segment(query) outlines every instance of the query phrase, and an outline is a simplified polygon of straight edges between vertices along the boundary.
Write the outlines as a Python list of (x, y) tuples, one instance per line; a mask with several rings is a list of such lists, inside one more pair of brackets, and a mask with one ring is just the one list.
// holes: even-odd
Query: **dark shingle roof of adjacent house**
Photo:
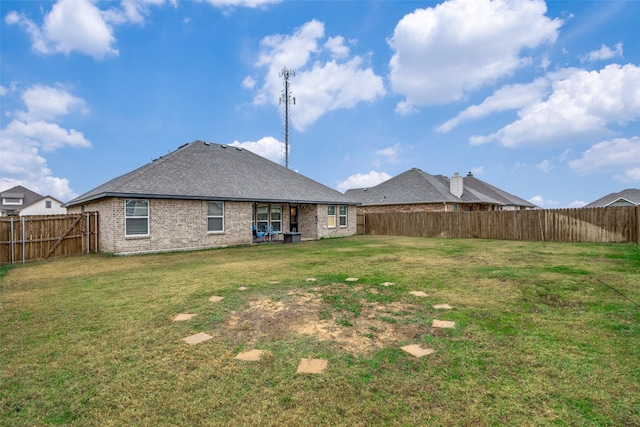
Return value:
[(616, 193), (612, 193), (605, 196), (595, 201), (584, 206), (588, 208), (593, 207), (605, 207), (610, 206), (616, 203), (626, 202), (630, 205), (640, 205), (640, 189), (626, 189)]
[(222, 145), (200, 141), (195, 141), (180, 147), (176, 150), (133, 171), (118, 177), (70, 201), (67, 205), (71, 206), (106, 197), (129, 197), (222, 200), (328, 204), (357, 204), (353, 200), (341, 193), (240, 147)]
[(476, 203), (521, 206), (535, 208), (536, 206), (531, 203), (488, 184), (470, 175), (463, 178), (464, 188), (463, 195), (459, 199), (450, 192), (449, 178), (442, 175), (433, 176), (417, 168), (413, 168), (407, 171), (371, 188), (362, 188), (346, 190), (345, 194), (365, 205), (406, 204), (431, 203)]
[[(28, 189), (25, 187), (18, 185), (0, 193), (0, 209), (4, 211), (18, 212), (27, 207), (41, 200), (45, 197)], [(15, 198), (22, 199), (22, 204), (18, 205), (12, 204), (3, 204), (5, 198)]]

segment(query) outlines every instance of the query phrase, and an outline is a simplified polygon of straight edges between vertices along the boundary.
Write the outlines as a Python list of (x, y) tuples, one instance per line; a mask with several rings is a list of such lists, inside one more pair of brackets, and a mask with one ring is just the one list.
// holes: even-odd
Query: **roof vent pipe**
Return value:
[(459, 198), (462, 196), (464, 188), (463, 181), (463, 177), (459, 175), (459, 172), (455, 172), (454, 174), (455, 175), (450, 178), (450, 191), (455, 197)]

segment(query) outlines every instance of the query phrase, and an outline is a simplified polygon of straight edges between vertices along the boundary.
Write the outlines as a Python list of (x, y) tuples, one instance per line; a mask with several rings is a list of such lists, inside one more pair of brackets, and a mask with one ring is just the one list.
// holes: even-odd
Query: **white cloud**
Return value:
[(278, 141), (275, 137), (264, 137), (257, 141), (251, 141), (243, 142), (235, 141), (228, 145), (240, 147), (252, 152), (277, 163), (280, 163), (285, 157), (285, 143)]
[(417, 10), (401, 18), (388, 42), (394, 53), (390, 61), (390, 79), (394, 92), (406, 96), (403, 106), (398, 106), (397, 111), (414, 111), (406, 105), (414, 106), (440, 104), (461, 99), (465, 94), (513, 73), (516, 69), (531, 63), (531, 59), (519, 56), (523, 49), (534, 48), (544, 43), (555, 41), (562, 20), (552, 20), (545, 16), (546, 6), (543, 1), (526, 1), (451, 0), (430, 8)]
[(543, 199), (545, 198), (539, 195), (536, 195), (529, 199), (528, 201), (542, 208), (550, 208), (559, 207), (560, 203), (561, 202), (557, 201), (550, 199)]
[(634, 169), (629, 169), (620, 174), (616, 174), (613, 178), (617, 180), (624, 183), (629, 183), (633, 182), (640, 183), (640, 168), (632, 168)]
[(387, 159), (387, 161), (392, 162), (397, 162), (398, 160), (398, 155), (400, 151), (401, 145), (398, 143), (394, 145), (380, 150), (378, 150), (374, 153)]
[(9, 187), (20, 184), (44, 195), (49, 194), (61, 200), (68, 200), (75, 196), (67, 179), (54, 176), (41, 152), (50, 152), (66, 147), (82, 148), (91, 146), (90, 141), (86, 139), (83, 133), (73, 129), (65, 129), (53, 122), (58, 116), (70, 114), (76, 110), (86, 112), (85, 101), (59, 88), (36, 85), (26, 90), (21, 96), (28, 110), (15, 112), (13, 120), (0, 130), (1, 145), (0, 150), (0, 184)]
[(242, 7), (255, 8), (264, 7), (270, 4), (276, 4), (281, 2), (283, 0), (199, 0), (210, 4), (213, 6), (221, 8), (238, 7)]
[(384, 172), (372, 171), (366, 174), (360, 174), (360, 173), (350, 176), (344, 181), (338, 183), (337, 188), (339, 191), (343, 192), (349, 189), (358, 188), (367, 188), (375, 186), (391, 178), (391, 175)]
[(256, 84), (257, 83), (255, 79), (250, 76), (248, 76), (243, 79), (242, 86), (243, 87), (252, 91)]
[(623, 182), (640, 181), (640, 137), (637, 136), (632, 138), (619, 138), (600, 142), (594, 145), (586, 151), (582, 153), (582, 157), (569, 162), (570, 167), (575, 171), (581, 174), (587, 174), (597, 172), (618, 172), (615, 178)]
[(588, 61), (592, 61), (605, 60), (610, 59), (614, 57), (623, 57), (623, 47), (622, 43), (617, 43), (613, 50), (607, 46), (603, 44), (599, 50), (595, 50), (588, 53), (585, 57), (581, 58), (582, 62)]
[(623, 125), (640, 118), (640, 67), (632, 64), (623, 65), (611, 64), (598, 71), (590, 71), (570, 69), (548, 76), (552, 80), (551, 95), (546, 99), (526, 106), (518, 111), (519, 119), (490, 135), (470, 137), (470, 143), (474, 145), (496, 141), (505, 146), (512, 147), (530, 144), (550, 145), (564, 143), (591, 141), (613, 134), (607, 126), (611, 124)]
[(554, 167), (552, 163), (548, 160), (544, 160), (535, 166), (537, 168), (543, 172), (546, 173), (550, 172)]
[(545, 92), (549, 84), (545, 79), (540, 78), (529, 84), (517, 84), (505, 86), (495, 91), (492, 95), (488, 97), (479, 105), (473, 105), (465, 109), (455, 117), (449, 120), (438, 127), (438, 131), (443, 132), (447, 132), (462, 123), (468, 120), (481, 118), (496, 112), (518, 109), (540, 100)]
[(582, 201), (572, 201), (568, 206), (568, 208), (579, 208), (584, 207), (587, 203), (588, 202)]
[(38, 85), (34, 85), (23, 93), (22, 98), (27, 108), (27, 112), (20, 112), (16, 115), (25, 121), (44, 120), (52, 120), (57, 116), (69, 114), (73, 110), (78, 110), (86, 114), (88, 111), (84, 100), (71, 94), (67, 91), (61, 88)]
[[(296, 107), (291, 110), (291, 123), (297, 130), (302, 131), (329, 111), (353, 108), (360, 102), (371, 102), (385, 94), (382, 78), (376, 75), (371, 68), (363, 65), (363, 60), (360, 56), (342, 57), (340, 63), (336, 58), (336, 51), (346, 55), (347, 51), (338, 49), (337, 41), (342, 40), (340, 36), (332, 37), (328, 43), (320, 44), (324, 36), (324, 24), (315, 19), (296, 29), (291, 36), (275, 35), (265, 37), (261, 42), (262, 50), (256, 65), (267, 68), (264, 82), (254, 99), (254, 103), (258, 105), (269, 103), (278, 105), (282, 90), (282, 79), (279, 74), (285, 66), (296, 73), (290, 79), (290, 87), (293, 95), (296, 99)], [(331, 56), (331, 60), (324, 60), (325, 53)]]
[(344, 37), (340, 36), (335, 37), (329, 37), (327, 41), (324, 46), (327, 50), (331, 52), (332, 56), (335, 58), (343, 58), (348, 57), (349, 53), (349, 49), (344, 43)]
[(73, 51), (78, 51), (100, 59), (107, 55), (118, 55), (118, 50), (113, 47), (115, 40), (112, 29), (105, 20), (101, 12), (94, 4), (87, 0), (59, 0), (45, 17), (41, 29), (35, 23), (24, 15), (11, 12), (4, 21), (10, 24), (19, 24), (29, 33), (32, 39), (32, 46), (36, 51), (47, 54), (54, 53), (61, 53), (68, 54)]
[[(120, 53), (114, 46), (116, 42), (112, 25), (131, 23), (142, 24), (150, 12), (150, 6), (162, 6), (167, 0), (122, 0), (117, 6), (102, 11), (94, 0), (58, 0), (45, 16), (41, 27), (25, 15), (14, 11), (9, 12), (5, 18), (5, 22), (10, 25), (20, 25), (30, 36), (32, 40), (32, 47), (35, 51), (45, 54), (61, 53), (68, 55), (72, 52), (78, 52), (89, 55), (97, 59), (102, 59), (107, 56), (116, 56)], [(172, 5), (177, 6), (176, 0), (171, 0)]]

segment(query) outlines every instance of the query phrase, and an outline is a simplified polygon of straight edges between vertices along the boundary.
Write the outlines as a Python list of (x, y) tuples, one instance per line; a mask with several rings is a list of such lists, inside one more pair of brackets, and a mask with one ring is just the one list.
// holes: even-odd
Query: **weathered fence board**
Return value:
[(21, 263), (61, 256), (93, 252), (98, 252), (99, 217), (97, 211), (78, 214), (68, 215), (6, 217), (0, 218), (0, 265), (4, 264)]
[(635, 207), (620, 207), (542, 210), (498, 211), (417, 212), (381, 213), (358, 214), (358, 234), (428, 237), (475, 238), (490, 239), (536, 241), (579, 242), (629, 242), (640, 243), (640, 206)]

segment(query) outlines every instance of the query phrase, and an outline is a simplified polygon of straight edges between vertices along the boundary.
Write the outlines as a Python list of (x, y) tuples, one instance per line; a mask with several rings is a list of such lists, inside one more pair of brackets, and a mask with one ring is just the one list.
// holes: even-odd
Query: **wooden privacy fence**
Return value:
[(7, 217), (0, 217), (0, 265), (27, 262), (61, 256), (93, 252), (98, 252), (99, 217), (97, 211), (78, 214), (39, 216)]
[(502, 211), (415, 212), (397, 213), (374, 213), (358, 214), (358, 234), (427, 237), (471, 238), (536, 241), (577, 242), (629, 242), (640, 243), (640, 206), (632, 207), (585, 208), (577, 209)]

